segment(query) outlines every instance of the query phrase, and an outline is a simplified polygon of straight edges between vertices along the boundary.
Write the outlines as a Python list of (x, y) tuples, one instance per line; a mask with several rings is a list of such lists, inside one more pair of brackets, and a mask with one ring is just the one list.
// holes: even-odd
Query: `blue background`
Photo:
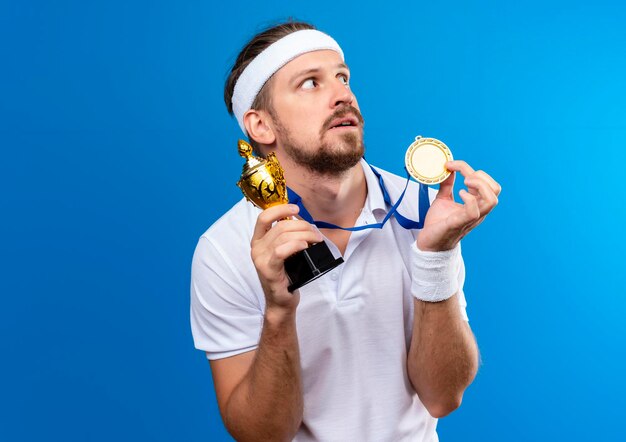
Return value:
[(483, 364), (460, 409), (438, 423), (442, 441), (624, 440), (623, 420), (626, 416), (624, 262), (626, 207), (623, 189), (626, 140), (626, 9), (618, 2), (431, 2), (383, 3), (327, 2), (164, 2), (144, 1), (0, 2), (0, 230), (2, 234), (0, 278), (0, 441), (227, 440), (216, 406), (209, 367), (203, 353), (194, 350), (188, 321), (190, 260), (198, 237), (241, 196), (235, 185), (242, 163), (235, 150), (240, 132), (222, 104), (223, 83), (240, 47), (258, 30), (288, 16), (310, 21), (334, 36), (344, 48), (353, 75), (352, 84), (366, 120), (367, 156), (371, 163), (401, 173), (404, 151), (417, 134), (444, 139), (456, 156), (490, 173), (504, 185), (499, 207), (464, 242), (470, 320), (481, 350)]

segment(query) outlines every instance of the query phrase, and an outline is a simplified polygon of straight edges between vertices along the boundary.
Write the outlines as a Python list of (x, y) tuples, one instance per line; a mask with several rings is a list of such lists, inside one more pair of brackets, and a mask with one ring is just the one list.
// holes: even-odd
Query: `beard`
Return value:
[(275, 119), (276, 130), (281, 140), (281, 146), (287, 156), (299, 165), (303, 166), (315, 174), (330, 176), (340, 176), (357, 164), (363, 156), (365, 149), (362, 130), (341, 134), (338, 140), (324, 141), (324, 135), (329, 129), (331, 121), (349, 114), (354, 114), (363, 126), (363, 119), (359, 111), (351, 106), (339, 109), (330, 116), (323, 125), (319, 135), (319, 140), (304, 146), (294, 141), (290, 132)]

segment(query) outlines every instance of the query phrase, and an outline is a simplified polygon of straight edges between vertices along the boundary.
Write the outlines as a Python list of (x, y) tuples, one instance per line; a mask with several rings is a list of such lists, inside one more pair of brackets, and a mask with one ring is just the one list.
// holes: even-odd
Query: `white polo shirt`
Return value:
[[(352, 233), (340, 266), (300, 289), (301, 298), (296, 317), (301, 359), (304, 402), (303, 423), (294, 440), (299, 441), (437, 441), (436, 427), (437, 419), (431, 417), (413, 389), (408, 378), (406, 362), (413, 327), (413, 298), (410, 291), (412, 247), (420, 231), (403, 229), (393, 216), (382, 229), (368, 229)], [(250, 241), (259, 210), (243, 199), (202, 234), (193, 257), (191, 295), (191, 325), (196, 348), (205, 351), (209, 359), (220, 359), (253, 350), (257, 347), (262, 326), (265, 301), (263, 292), (250, 256)], [(366, 163), (362, 161), (368, 188), (366, 203), (356, 225), (370, 224), (382, 221), (388, 210), (376, 177)], [(398, 210), (405, 217), (418, 221), (418, 185), (412, 181)], [(397, 201), (407, 180), (379, 169), (393, 202)], [(459, 271), (459, 304), (463, 317), (467, 320), (463, 287), (465, 272), (462, 261)], [(326, 241), (334, 255), (339, 257), (339, 252), (332, 242)]]

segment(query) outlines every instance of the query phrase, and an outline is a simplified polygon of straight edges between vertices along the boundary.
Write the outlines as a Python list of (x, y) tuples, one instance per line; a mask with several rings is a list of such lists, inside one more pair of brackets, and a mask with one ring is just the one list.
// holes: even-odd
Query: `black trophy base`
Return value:
[(342, 257), (335, 259), (326, 243), (323, 241), (309, 247), (306, 249), (291, 256), (285, 260), (285, 269), (290, 281), (288, 289), (291, 292), (313, 281), (344, 262)]

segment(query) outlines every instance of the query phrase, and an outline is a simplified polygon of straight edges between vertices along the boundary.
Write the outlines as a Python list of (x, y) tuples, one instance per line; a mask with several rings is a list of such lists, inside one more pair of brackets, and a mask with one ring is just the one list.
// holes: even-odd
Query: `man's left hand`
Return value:
[[(501, 186), (489, 175), (483, 171), (476, 171), (464, 161), (457, 160), (447, 162), (445, 166), (452, 174), (440, 184), (440, 189), (427, 214), (423, 228), (417, 239), (417, 247), (423, 251), (440, 251), (449, 250), (455, 247), (461, 239), (475, 227), (481, 223), (484, 219), (498, 203), (498, 196), (501, 191)], [(459, 194), (464, 204), (454, 202), (453, 191), (456, 171), (464, 177), (464, 184), (468, 190), (461, 190)]]

